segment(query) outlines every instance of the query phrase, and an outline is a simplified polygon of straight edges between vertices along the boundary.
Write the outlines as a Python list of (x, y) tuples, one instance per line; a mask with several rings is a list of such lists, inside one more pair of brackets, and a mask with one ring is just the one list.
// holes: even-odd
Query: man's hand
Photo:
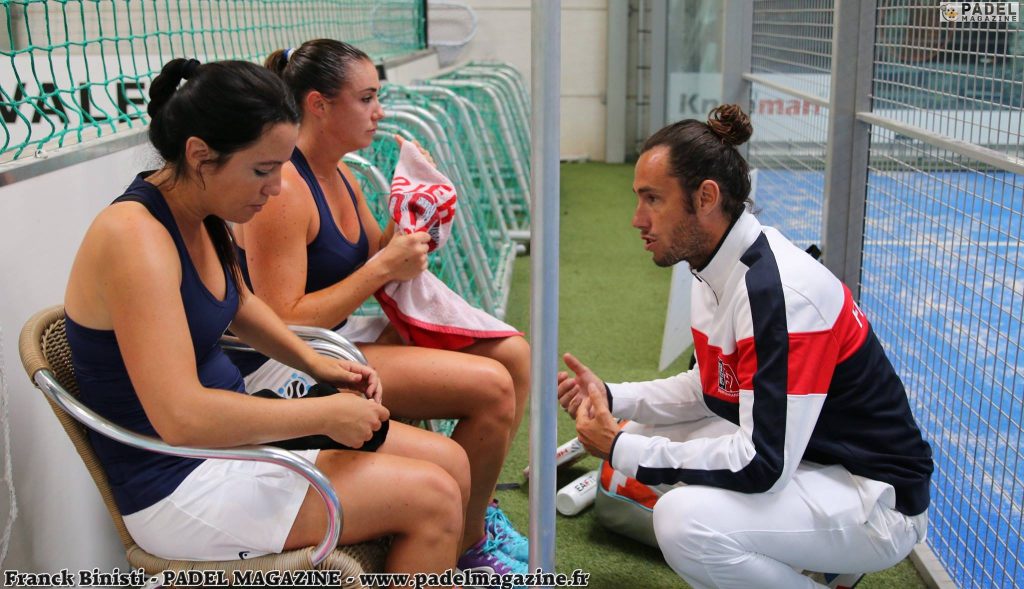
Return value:
[(611, 448), (619, 429), (618, 425), (614, 417), (610, 414), (605, 391), (590, 383), (587, 387), (587, 392), (578, 408), (576, 419), (576, 427), (579, 441), (590, 454), (606, 460), (610, 457)]
[(578, 409), (586, 396), (586, 390), (590, 385), (594, 385), (604, 394), (605, 386), (602, 380), (595, 375), (588, 367), (584, 365), (570, 353), (566, 353), (562, 357), (569, 369), (573, 371), (576, 377), (570, 377), (567, 372), (559, 372), (557, 376), (558, 381), (557, 394), (560, 405), (576, 420)]

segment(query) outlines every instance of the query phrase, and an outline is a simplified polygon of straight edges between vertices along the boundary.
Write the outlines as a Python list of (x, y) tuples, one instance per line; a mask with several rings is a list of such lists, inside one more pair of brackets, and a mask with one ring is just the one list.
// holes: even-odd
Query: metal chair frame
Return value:
[[(337, 495), (330, 481), (315, 465), (293, 452), (270, 446), (245, 446), (223, 449), (170, 445), (157, 438), (132, 432), (98, 415), (79, 400), (64, 329), (64, 311), (62, 306), (55, 306), (39, 312), (27, 322), (20, 335), (19, 346), (23, 363), (32, 381), (45, 396), (86, 465), (106, 505), (124, 546), (129, 563), (154, 574), (164, 570), (276, 570), (326, 567), (341, 569), (354, 579), (346, 586), (359, 588), (359, 572), (382, 569), (385, 549), (380, 541), (349, 546), (337, 546), (343, 526), (343, 511)], [(147, 451), (181, 457), (269, 462), (285, 468), (308, 480), (323, 501), (327, 512), (327, 532), (316, 546), (243, 560), (225, 561), (196, 561), (163, 559), (146, 552), (134, 542), (124, 525), (121, 513), (114, 502), (108, 481), (86, 436), (86, 428), (124, 444)], [(364, 363), (366, 359), (356, 347), (339, 335), (328, 330), (310, 327), (292, 327), (293, 331), (322, 354)], [(252, 350), (235, 338), (224, 339), (225, 347)], [(368, 568), (364, 563), (377, 563)]]

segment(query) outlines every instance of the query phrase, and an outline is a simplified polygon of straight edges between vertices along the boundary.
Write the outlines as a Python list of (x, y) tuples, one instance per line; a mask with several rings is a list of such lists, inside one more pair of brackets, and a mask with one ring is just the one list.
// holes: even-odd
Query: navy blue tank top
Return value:
[[(365, 263), (369, 254), (368, 240), (361, 219), (358, 214), (358, 202), (353, 189), (344, 175), (338, 171), (350, 196), (359, 224), (359, 236), (355, 242), (350, 241), (344, 236), (334, 220), (322, 188), (308, 162), (296, 146), (290, 160), (309, 188), (317, 208), (319, 219), (319, 230), (315, 238), (307, 247), (307, 265), (305, 293), (315, 292), (331, 286), (345, 279)], [(268, 359), (257, 353), (229, 352), (232, 358), (245, 375), (251, 374)], [(251, 287), (245, 251), (239, 248), (238, 252), (245, 281)], [(345, 321), (334, 328), (342, 327)]]
[(316, 292), (339, 282), (353, 273), (365, 263), (369, 254), (368, 240), (358, 213), (358, 203), (353, 189), (344, 175), (338, 171), (351, 199), (359, 227), (359, 236), (354, 244), (345, 237), (335, 222), (327, 203), (325, 195), (310, 166), (300, 150), (296, 148), (292, 154), (291, 161), (310, 189), (317, 208), (320, 221), (320, 228), (316, 237), (307, 247), (307, 275), (305, 292)]
[[(144, 205), (154, 217), (162, 223), (173, 238), (181, 261), (182, 275), (180, 290), (191, 336), (200, 382), (206, 387), (244, 392), (242, 375), (218, 345), (219, 339), (235, 316), (239, 302), (238, 292), (230, 271), (225, 267), (226, 291), (224, 300), (218, 300), (204, 285), (189, 255), (169, 207), (159, 189), (142, 179), (149, 173), (142, 173), (115, 202), (136, 201)], [(66, 330), (82, 402), (104, 417), (130, 430), (146, 435), (158, 437), (135, 392), (125, 367), (114, 332), (110, 330), (98, 330), (79, 325), (69, 315), (66, 319)], [(203, 460), (174, 457), (135, 449), (89, 431), (90, 440), (111, 484), (114, 499), (124, 516), (139, 511), (168, 496)]]

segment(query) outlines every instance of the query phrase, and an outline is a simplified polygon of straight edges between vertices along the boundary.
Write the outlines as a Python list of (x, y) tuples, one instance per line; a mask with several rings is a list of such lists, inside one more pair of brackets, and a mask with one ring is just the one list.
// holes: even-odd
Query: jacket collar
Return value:
[(727, 281), (733, 270), (743, 254), (754, 242), (762, 232), (762, 226), (756, 218), (750, 213), (745, 211), (732, 225), (710, 260), (701, 270), (691, 270), (692, 274), (711, 288), (716, 297), (720, 302)]

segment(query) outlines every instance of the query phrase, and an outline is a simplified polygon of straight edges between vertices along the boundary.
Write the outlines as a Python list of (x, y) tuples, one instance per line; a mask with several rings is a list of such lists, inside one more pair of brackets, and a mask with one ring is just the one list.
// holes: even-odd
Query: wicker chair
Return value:
[[(307, 570), (318, 569), (339, 571), (344, 587), (362, 587), (358, 574), (382, 570), (388, 542), (384, 540), (349, 546), (336, 546), (342, 527), (341, 506), (329, 480), (310, 462), (288, 451), (269, 446), (249, 446), (231, 449), (209, 449), (170, 446), (158, 439), (133, 433), (102, 418), (81, 404), (65, 332), (64, 310), (60, 305), (37, 313), (27, 322), (20, 335), (19, 347), (23, 364), (32, 381), (42, 391), (85, 464), (101, 495), (125, 548), (128, 563), (153, 575), (166, 570), (226, 570), (229, 583), (232, 579), (231, 571)], [(114, 502), (109, 483), (86, 434), (87, 427), (123, 443), (161, 453), (188, 457), (251, 460), (280, 464), (309, 480), (325, 501), (329, 518), (327, 534), (318, 546), (242, 560), (224, 561), (188, 561), (163, 559), (146, 552), (135, 543), (124, 525), (120, 511)], [(311, 328), (297, 328), (296, 332), (322, 353), (357, 360), (361, 355), (339, 347), (338, 335)]]

